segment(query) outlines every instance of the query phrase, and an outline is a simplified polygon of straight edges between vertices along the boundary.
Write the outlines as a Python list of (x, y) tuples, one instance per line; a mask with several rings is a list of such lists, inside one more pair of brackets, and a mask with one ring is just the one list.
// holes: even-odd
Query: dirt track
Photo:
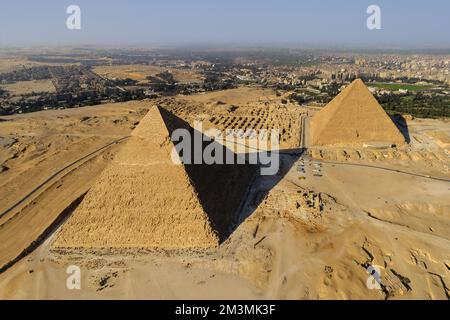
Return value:
[(20, 205), (21, 205), (28, 199), (43, 188), (56, 177), (63, 173), (72, 167), (75, 169), (78, 169), (75, 166), (95, 156), (100, 152), (108, 148), (113, 145), (121, 142), (128, 137), (123, 138), (119, 139), (112, 142), (95, 150), (88, 154), (72, 162), (60, 169), (49, 177), (43, 182), (37, 186), (30, 192), (13, 205), (7, 209), (0, 213), (0, 218), (1, 218)]
[[(11, 168), (4, 174), (2, 191), (5, 195), (1, 202), (2, 212), (0, 216), (0, 270), (4, 271), (6, 267), (10, 267), (12, 262), (24, 252), (37, 246), (36, 241), (44, 239), (51, 230), (49, 230), (70, 205), (85, 194), (97, 177), (105, 167), (111, 157), (120, 148), (120, 144), (131, 131), (129, 121), (123, 124), (129, 128), (123, 128), (115, 131), (123, 136), (111, 136), (101, 129), (96, 131), (94, 126), (88, 125), (84, 119), (88, 119), (89, 112), (95, 112), (98, 121), (105, 120), (114, 114), (129, 114), (127, 105), (124, 110), (120, 108), (116, 111), (107, 107), (102, 109), (100, 113), (90, 108), (80, 108), (81, 110), (65, 110), (59, 113), (64, 120), (54, 121), (54, 112), (41, 112), (31, 115), (20, 116), (5, 122), (1, 129), (0, 134), (9, 134), (17, 132), (17, 128), (25, 129), (22, 123), (26, 121), (28, 126), (34, 126), (33, 122), (47, 124), (40, 129), (44, 131), (42, 136), (34, 134), (30, 135), (26, 134), (14, 136), (17, 142), (6, 151), (0, 150), (4, 163)], [(69, 135), (60, 135), (66, 130), (67, 126), (73, 126), (76, 122), (79, 126), (78, 131), (72, 131), (73, 138)], [(55, 146), (41, 151), (40, 145)], [(25, 185), (20, 188), (15, 187), (23, 181), (27, 181)], [(76, 120), (80, 113), (80, 120)], [(141, 115), (136, 115), (139, 120)]]
[[(426, 178), (430, 176), (447, 176), (447, 146), (432, 135), (428, 138), (423, 132), (445, 132), (448, 123), (437, 120), (411, 122), (409, 128), (414, 141), (404, 150), (315, 149), (317, 158), (304, 154), (281, 154), (283, 171), (279, 175), (260, 178), (253, 183), (241, 212), (241, 217), (233, 231), (218, 248), (201, 250), (173, 251), (138, 249), (123, 251), (107, 249), (100, 252), (78, 249), (63, 252), (51, 247), (56, 234), (51, 232), (39, 247), (0, 275), (0, 298), (113, 298), (230, 299), (234, 298), (333, 299), (448, 299), (450, 283), (448, 275), (450, 244), (449, 240), (450, 210), (448, 182)], [(4, 208), (30, 190), (20, 190), (20, 186), (27, 186), (27, 176), (34, 187), (55, 170), (71, 161), (59, 162), (88, 144), (94, 149), (111, 141), (111, 133), (129, 135), (138, 115), (132, 112), (145, 106), (118, 106), (94, 109), (62, 111), (18, 117), (11, 122), (2, 123), (0, 134), (5, 136), (5, 130), (18, 131), (16, 146), (0, 152), (0, 159), (9, 170), (1, 173), (1, 177), (11, 182), (9, 189), (0, 190)], [(71, 204), (77, 195), (83, 195), (114, 154), (105, 151), (104, 156), (94, 158), (50, 187), (37, 202), (26, 208), (39, 208), (39, 215), (19, 215), (17, 229), (11, 230), (10, 237), (27, 238), (23, 225), (27, 232), (42, 223), (42, 218), (55, 217)], [(160, 103), (176, 105), (188, 120), (200, 115), (207, 121), (214, 110), (231, 111), (214, 103), (214, 97), (226, 98), (226, 92), (186, 99), (168, 99)], [(80, 266), (82, 273), (82, 291), (69, 291), (66, 287), (66, 267), (73, 264)], [(366, 286), (368, 265), (379, 265), (382, 271), (383, 290), (369, 290)], [(57, 130), (47, 118), (49, 114), (62, 122)], [(70, 136), (61, 140), (55, 138), (55, 131)], [(359, 165), (336, 165), (327, 161), (363, 164)], [(322, 164), (322, 175), (314, 175), (318, 163)], [(33, 133), (33, 138), (25, 135), (21, 128)], [(1, 252), (8, 254), (9, 248), (1, 247)], [(400, 174), (396, 170), (415, 174)], [(380, 170), (373, 167), (382, 167), (390, 170)], [(71, 152), (64, 151), (69, 144)]]

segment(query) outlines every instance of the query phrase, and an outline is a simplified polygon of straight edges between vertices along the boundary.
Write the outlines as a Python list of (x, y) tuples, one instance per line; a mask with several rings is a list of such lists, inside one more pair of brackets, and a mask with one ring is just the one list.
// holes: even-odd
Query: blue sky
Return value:
[[(319, 0), (208, 0), (58, 0), (2, 0), (0, 8), (0, 46), (27, 45), (61, 45), (84, 44), (116, 45), (187, 44), (238, 44), (242, 45), (275, 44), (303, 44), (327, 46), (367, 46), (450, 47), (450, 0)], [(371, 3), (381, 6), (382, 20), (382, 30), (369, 31), (366, 27), (366, 9)], [(82, 30), (69, 31), (65, 24), (67, 18), (66, 9), (71, 3), (81, 6)]]

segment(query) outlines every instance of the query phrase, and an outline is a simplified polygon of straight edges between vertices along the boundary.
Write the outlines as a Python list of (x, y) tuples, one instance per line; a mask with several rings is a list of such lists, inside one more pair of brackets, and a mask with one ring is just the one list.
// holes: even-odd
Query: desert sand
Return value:
[(199, 82), (201, 79), (201, 75), (194, 70), (189, 70), (191, 69), (184, 70), (173, 68), (165, 68), (157, 66), (129, 65), (117, 65), (113, 66), (100, 66), (94, 68), (94, 72), (106, 78), (127, 79), (127, 78), (132, 79), (138, 81), (147, 81), (147, 76), (154, 76), (160, 73), (167, 71), (171, 72), (174, 76), (175, 80), (182, 83), (186, 83)]
[(9, 94), (14, 95), (20, 95), (33, 92), (37, 93), (46, 92), (57, 92), (51, 80), (32, 80), (30, 81), (21, 81), (11, 84), (5, 84), (0, 86), (4, 90), (8, 91)]
[[(380, 150), (353, 146), (312, 146), (301, 155), (298, 150), (303, 130), (308, 130), (309, 121), (279, 121), (289, 129), (296, 130), (299, 137), (286, 139), (286, 146), (297, 151), (281, 154), (281, 169), (276, 176), (260, 176), (242, 181), (241, 174), (210, 173), (222, 177), (218, 182), (201, 183), (199, 171), (188, 174), (204, 210), (199, 207), (193, 192), (180, 195), (180, 202), (193, 195), (199, 217), (211, 217), (220, 210), (214, 203), (227, 206), (221, 213), (235, 211), (236, 216), (216, 224), (210, 221), (211, 230), (218, 230), (219, 240), (216, 246), (188, 248), (182, 243), (167, 249), (152, 242), (160, 231), (143, 238), (128, 228), (141, 228), (147, 233), (148, 225), (125, 219), (120, 213), (131, 211), (134, 204), (115, 214), (111, 205), (139, 199), (139, 204), (156, 204), (167, 193), (167, 211), (180, 205), (163, 185), (150, 184), (144, 179), (126, 183), (120, 177), (128, 177), (165, 148), (149, 155), (142, 152), (146, 147), (138, 142), (158, 128), (157, 115), (144, 117), (154, 104), (189, 124), (197, 117), (207, 125), (217, 112), (219, 119), (231, 119), (241, 113), (234, 122), (219, 121), (218, 125), (240, 127), (255, 109), (267, 113), (267, 106), (259, 98), (225, 101), (226, 92), (189, 98), (185, 97), (44, 112), (0, 118), (1, 153), (0, 163), (5, 169), (0, 174), (2, 212), (15, 204), (56, 170), (118, 139), (134, 135), (95, 154), (56, 176), (36, 193), (0, 218), (1, 258), (0, 299), (105, 299), (353, 299), (448, 299), (450, 284), (450, 196), (449, 148), (444, 142), (448, 132), (448, 120), (408, 120), (408, 130), (411, 141), (407, 146)], [(67, 268), (70, 264), (81, 267), (81, 290), (70, 290), (66, 288)], [(366, 284), (370, 279), (367, 267), (380, 266), (382, 287), (372, 291)], [(268, 99), (275, 107), (270, 110), (270, 116), (275, 122), (279, 115), (294, 115), (272, 94)], [(126, 230), (111, 241), (110, 236), (121, 224)], [(165, 176), (164, 172), (148, 171), (143, 177)], [(172, 240), (179, 221), (166, 231)], [(140, 190), (140, 195), (130, 198), (125, 190)], [(242, 194), (243, 202), (229, 204), (225, 199), (236, 199)], [(171, 189), (188, 187), (189, 183), (180, 181)], [(204, 237), (207, 224), (194, 236)], [(299, 116), (306, 117), (316, 111), (308, 109)], [(139, 120), (143, 126), (133, 132)], [(153, 125), (141, 131), (146, 122)], [(90, 207), (97, 215), (89, 217)], [(130, 171), (132, 162), (138, 166)]]

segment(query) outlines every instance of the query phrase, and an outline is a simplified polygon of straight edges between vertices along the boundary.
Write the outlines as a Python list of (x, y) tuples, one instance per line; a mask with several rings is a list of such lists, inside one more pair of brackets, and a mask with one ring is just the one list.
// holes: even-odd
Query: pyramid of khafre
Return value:
[(365, 85), (362, 80), (357, 79), (346, 88), (326, 106), (315, 115), (311, 121), (310, 125), (311, 139), (311, 145), (321, 146), (326, 145), (360, 145), (366, 143), (404, 144), (405, 138)]
[(201, 204), (197, 193), (183, 165), (176, 165), (172, 163), (171, 154), (173, 145), (159, 108), (155, 106), (146, 115), (113, 161), (105, 170), (70, 217), (63, 225), (53, 245), (60, 248), (114, 248), (149, 247), (170, 249), (175, 248), (204, 248), (218, 245), (218, 236), (211, 226), (210, 220)]

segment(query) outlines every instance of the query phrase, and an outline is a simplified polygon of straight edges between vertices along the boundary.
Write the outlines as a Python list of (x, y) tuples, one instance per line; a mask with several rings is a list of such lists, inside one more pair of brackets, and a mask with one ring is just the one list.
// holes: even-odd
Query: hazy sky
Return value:
[[(444, 0), (278, 0), (91, 0), (2, 0), (0, 6), (0, 46), (27, 45), (109, 44), (113, 45), (126, 44), (132, 45), (171, 44), (240, 44), (244, 45), (271, 44), (303, 44), (329, 46), (343, 45), (364, 46), (393, 46), (450, 47), (450, 0)], [(81, 6), (81, 30), (71, 31), (66, 28), (66, 9), (71, 3)], [(382, 20), (382, 30), (368, 30), (366, 26), (367, 15), (366, 10), (371, 3), (381, 6)]]

